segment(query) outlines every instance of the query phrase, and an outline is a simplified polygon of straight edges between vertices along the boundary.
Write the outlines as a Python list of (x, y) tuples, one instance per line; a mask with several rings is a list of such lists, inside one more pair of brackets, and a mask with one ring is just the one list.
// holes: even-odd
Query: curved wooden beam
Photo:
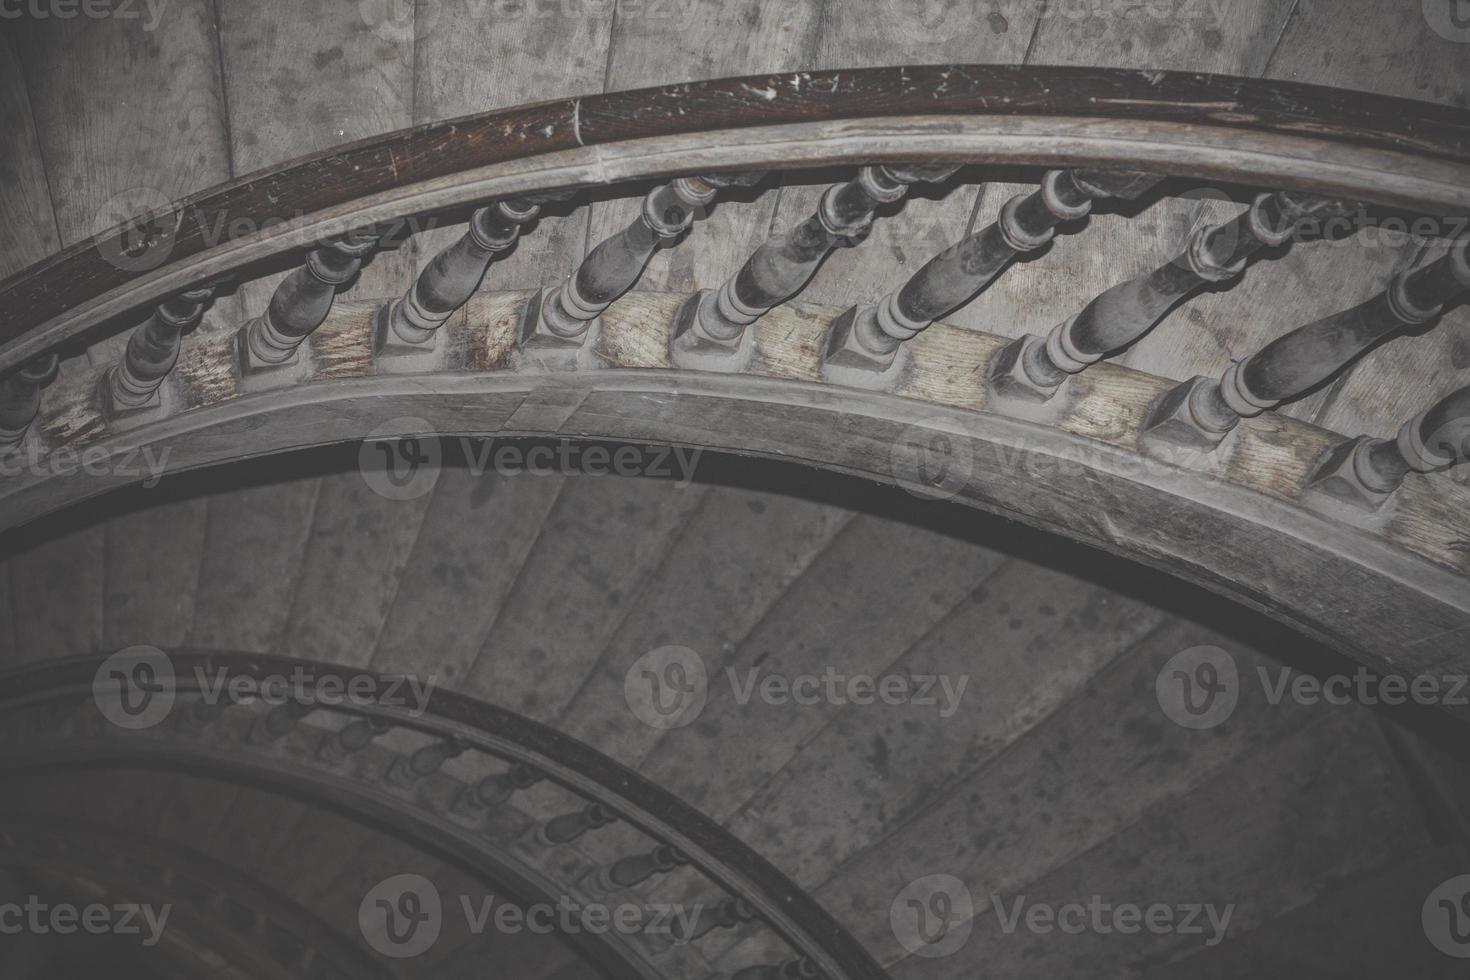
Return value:
[(118, 328), (108, 322), (203, 281), (356, 228), (508, 195), (683, 173), (925, 159), (1063, 167), (1101, 165), (1318, 192), (1432, 212), (1470, 212), (1470, 113), (1450, 107), (1304, 85), (1200, 74), (1081, 68), (954, 65), (809, 72), (708, 81), (563, 100), (441, 122), (365, 140), (230, 182), (76, 245), (0, 283), (0, 373), (92, 329)]

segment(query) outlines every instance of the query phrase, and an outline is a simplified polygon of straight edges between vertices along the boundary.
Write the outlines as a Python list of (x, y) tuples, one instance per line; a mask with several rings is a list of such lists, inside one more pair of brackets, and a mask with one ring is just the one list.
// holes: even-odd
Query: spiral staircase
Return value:
[[(1458, 912), (1433, 897), (1470, 866), (1470, 791), (1462, 691), (1470, 632), (1470, 259), (1470, 34), (1450, 5), (1248, 0), (1156, 4), (536, 3), (181, 0), (3, 20), (0, 284), (0, 783), (0, 903), (170, 905), (157, 941), (32, 929), (0, 934), (4, 976), (255, 977), (777, 978), (1463, 976)], [(1229, 910), (1228, 929), (1017, 927), (1010, 910), (1094, 903)], [(301, 672), (315, 695), (219, 700), (205, 681), (255, 685)], [(636, 911), (635, 926), (595, 929), (587, 909)], [(344, 703), (321, 697), (322, 681), (371, 693)], [(1429, 703), (1385, 705), (1395, 681)], [(1351, 677), (1357, 699), (1310, 695)]]

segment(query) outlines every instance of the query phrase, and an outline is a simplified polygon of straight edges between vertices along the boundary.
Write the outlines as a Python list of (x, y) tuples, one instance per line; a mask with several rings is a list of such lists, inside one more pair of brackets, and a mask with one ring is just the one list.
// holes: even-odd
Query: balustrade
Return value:
[(40, 409), (42, 391), (55, 380), (59, 372), (59, 358), (53, 353), (35, 359), (9, 376), (0, 381), (0, 458), (20, 448)]

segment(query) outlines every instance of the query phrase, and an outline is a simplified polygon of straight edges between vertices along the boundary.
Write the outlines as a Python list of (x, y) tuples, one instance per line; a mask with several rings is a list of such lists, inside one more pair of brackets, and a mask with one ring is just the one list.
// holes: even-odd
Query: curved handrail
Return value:
[[(359, 702), (330, 706), (327, 710), (375, 719), (529, 767), (546, 779), (609, 810), (661, 843), (671, 844), (712, 881), (746, 903), (798, 953), (810, 959), (828, 980), (886, 980), (887, 974), (818, 902), (760, 855), (694, 807), (584, 743), (522, 715), (463, 694), (435, 688), (432, 698), (410, 710), (403, 705)], [(391, 690), (384, 677), (375, 672), (295, 658), (226, 652), (171, 649), (166, 652), (177, 693), (200, 693), (197, 677), (210, 677), (228, 684), (241, 677), (255, 682), (305, 671), (322, 685), (331, 680), (339, 691), (353, 690), (353, 679), (375, 677), (375, 690)], [(31, 706), (92, 698), (94, 680), (105, 658), (82, 656), (18, 667), (0, 674), (0, 705), (8, 712)], [(89, 754), (108, 755), (89, 739)], [(0, 769), (13, 768), (0, 759)]]
[[(1262, 182), (1428, 211), (1470, 211), (1470, 112), (1447, 106), (1307, 85), (1205, 74), (1064, 67), (943, 65), (791, 73), (715, 80), (566, 99), (434, 123), (341, 146), (227, 183), (77, 244), (0, 283), (0, 373), (177, 290), (363, 224), (420, 215), (502, 195), (725, 167), (781, 169), (826, 162), (931, 158), (1050, 166), (1108, 164), (1216, 179)], [(733, 131), (743, 135), (711, 150), (712, 137)]]

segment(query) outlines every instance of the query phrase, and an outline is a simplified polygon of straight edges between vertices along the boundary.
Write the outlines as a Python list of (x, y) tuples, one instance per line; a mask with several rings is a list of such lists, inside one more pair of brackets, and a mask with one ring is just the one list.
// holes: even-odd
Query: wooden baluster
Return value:
[(468, 788), (461, 793), (454, 806), (458, 812), (471, 813), (477, 810), (497, 807), (507, 803), (515, 793), (528, 788), (542, 781), (544, 777), (529, 766), (518, 763), (510, 767), (506, 772), (481, 779), (475, 786)]
[(681, 865), (688, 863), (688, 859), (676, 847), (660, 843), (648, 852), (624, 857), (598, 872), (598, 884), (604, 892), (610, 892), (622, 888), (631, 888), (645, 881), (655, 874), (666, 873)]
[(248, 322), (238, 333), (237, 352), (243, 378), (299, 363), (298, 349), (310, 334), (320, 326), (330, 311), (338, 290), (357, 274), (365, 258), (376, 246), (379, 237), (373, 231), (357, 231), (327, 242), (309, 253), (304, 264), (284, 279), (276, 289), (264, 314)]
[(216, 290), (213, 284), (182, 293), (165, 301), (156, 308), (150, 318), (131, 333), (122, 361), (106, 372), (100, 382), (103, 409), (110, 422), (136, 412), (161, 406), (160, 387), (177, 362), (183, 335), (198, 326)]
[(407, 355), (434, 351), (439, 329), (475, 293), (492, 262), (515, 245), (523, 226), (534, 220), (544, 202), (570, 195), (556, 194), (502, 200), (472, 213), (466, 232), (458, 241), (436, 254), (404, 296), (381, 309), (375, 318), (374, 335), (375, 351), (381, 355)]
[(261, 717), (257, 718), (250, 735), (252, 741), (258, 744), (265, 744), (278, 740), (291, 732), (299, 722), (315, 710), (315, 704), (303, 701), (289, 701), (273, 707)]
[(1042, 248), (1053, 239), (1058, 225), (1087, 217), (1096, 199), (1114, 197), (1135, 200), (1162, 179), (1148, 174), (1061, 170), (1048, 171), (1038, 191), (1012, 198), (1003, 208), (998, 220), (933, 257), (901, 287), (891, 291), (875, 304), (860, 304), (849, 308), (832, 325), (824, 355), (825, 364), (882, 372), (893, 364), (899, 347), (942, 316), (970, 301), (987, 288), (1016, 256)]
[(716, 290), (703, 290), (690, 299), (676, 314), (671, 342), (671, 358), (680, 367), (736, 369), (748, 354), (747, 329), (770, 309), (794, 297), (807, 283), (825, 258), (837, 247), (851, 247), (866, 238), (878, 207), (901, 199), (915, 182), (943, 182), (959, 168), (949, 164), (865, 165), (855, 179), (829, 187), (815, 213), (787, 234), (770, 239), (757, 249), (739, 271)]
[(638, 218), (592, 250), (578, 268), (565, 282), (540, 292), (529, 301), (523, 315), (519, 339), (522, 346), (559, 348), (580, 347), (594, 321), (609, 305), (635, 285), (655, 251), (676, 241), (700, 218), (721, 188), (758, 183), (763, 173), (680, 177), (647, 193)]
[(386, 733), (392, 728), (391, 723), (378, 718), (359, 718), (347, 724), (340, 730), (326, 734), (322, 739), (317, 753), (319, 758), (333, 762), (341, 761), (366, 747), (373, 739)]
[(53, 353), (36, 358), (0, 381), (0, 458), (19, 449), (40, 409), (42, 391), (55, 380), (59, 372), (59, 358)]
[(742, 969), (733, 974), (731, 980), (815, 980), (821, 975), (814, 962), (805, 957), (799, 957), (777, 965), (753, 965)]
[(753, 907), (742, 898), (727, 898), (714, 905), (697, 917), (691, 929), (687, 934), (681, 933), (677, 938), (682, 943), (692, 942), (717, 929), (730, 929), (755, 920), (757, 916)]
[(1045, 339), (1028, 334), (999, 351), (989, 371), (1001, 398), (1047, 402), (1068, 377), (1140, 340), (1179, 302), (1209, 284), (1227, 281), (1241, 276), (1252, 256), (1264, 248), (1285, 245), (1305, 224), (1347, 212), (1348, 205), (1341, 201), (1286, 192), (1259, 195), (1248, 209), (1230, 223), (1200, 227), (1177, 257), (1148, 274), (1113, 287), (1092, 300), (1081, 312), (1055, 327)]
[(1245, 417), (1252, 417), (1302, 395), (1346, 370), (1369, 350), (1409, 329), (1436, 320), (1445, 304), (1470, 290), (1470, 238), (1458, 242), (1445, 256), (1422, 267), (1399, 274), (1384, 291), (1356, 307), (1305, 325), (1266, 345), (1260, 351), (1227, 369), (1218, 381), (1197, 377), (1179, 385), (1156, 401), (1144, 425), (1147, 439), (1170, 444), (1213, 448)]
[(1470, 384), (1451, 393), (1402, 427), (1395, 439), (1379, 439), (1363, 436), (1345, 441), (1330, 451), (1310, 481), (1312, 492), (1375, 511), (1395, 493), (1410, 472), (1431, 473), (1447, 470), (1470, 459)]
[(464, 753), (468, 747), (464, 744), (450, 739), (432, 743), (424, 746), (414, 752), (407, 760), (399, 759), (389, 768), (388, 779), (401, 785), (409, 785), (421, 779), (438, 772), (447, 761)]
[(600, 803), (594, 802), (579, 810), (553, 818), (545, 823), (539, 830), (538, 835), (542, 843), (551, 845), (571, 843), (590, 831), (607, 825), (615, 821), (617, 817)]

